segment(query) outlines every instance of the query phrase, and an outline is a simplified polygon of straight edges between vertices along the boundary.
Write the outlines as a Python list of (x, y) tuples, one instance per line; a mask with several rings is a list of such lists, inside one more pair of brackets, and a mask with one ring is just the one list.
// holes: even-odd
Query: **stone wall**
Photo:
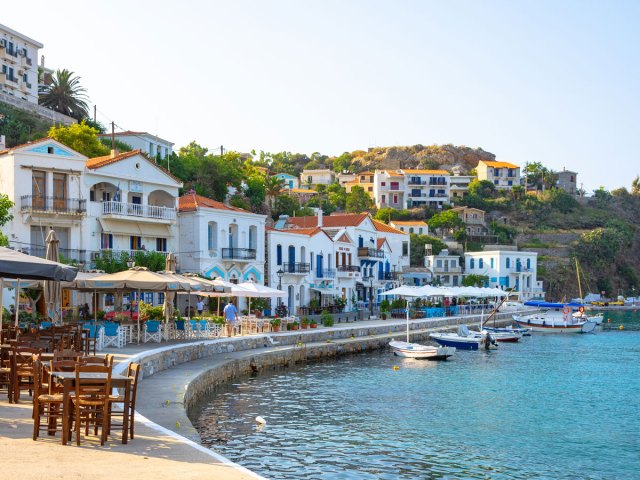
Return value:
[(29, 112), (39, 117), (49, 121), (55, 124), (62, 124), (67, 126), (78, 122), (75, 119), (41, 106), (13, 96), (0, 92), (0, 102), (10, 105), (21, 110)]

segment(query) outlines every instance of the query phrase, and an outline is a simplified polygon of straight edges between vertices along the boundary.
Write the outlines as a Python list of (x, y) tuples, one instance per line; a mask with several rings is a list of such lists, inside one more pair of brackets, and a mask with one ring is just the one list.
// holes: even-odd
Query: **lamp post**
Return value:
[(632, 286), (632, 290), (633, 304), (635, 307), (636, 303), (635, 290), (635, 286)]
[(281, 267), (276, 273), (279, 279), (278, 289), (281, 290), (282, 286), (282, 278), (284, 274), (284, 272)]
[(369, 278), (370, 282), (369, 301), (370, 317), (370, 320), (373, 315), (373, 276), (372, 274)]

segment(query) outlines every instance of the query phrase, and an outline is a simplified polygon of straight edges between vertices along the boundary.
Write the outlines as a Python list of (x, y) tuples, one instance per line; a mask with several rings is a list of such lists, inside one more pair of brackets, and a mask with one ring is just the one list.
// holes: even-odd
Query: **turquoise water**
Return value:
[[(269, 478), (304, 479), (441, 479), (474, 478), (509, 479), (640, 479), (640, 316), (610, 313), (612, 329), (593, 335), (537, 335), (512, 345), (502, 344), (497, 352), (459, 352), (449, 362), (430, 362), (398, 359), (387, 352), (370, 353), (266, 373), (241, 379), (220, 389), (191, 416), (205, 444), (238, 463)], [(259, 429), (254, 420), (259, 414), (269, 422)], [(626, 327), (622, 332), (614, 328), (621, 322)]]

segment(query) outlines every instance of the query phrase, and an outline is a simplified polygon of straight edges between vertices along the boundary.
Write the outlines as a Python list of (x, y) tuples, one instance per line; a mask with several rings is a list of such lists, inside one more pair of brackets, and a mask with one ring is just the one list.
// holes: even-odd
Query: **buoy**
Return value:
[(400, 369), (400, 367), (398, 366), (393, 366), (393, 370), (396, 371)]
[(258, 415), (255, 419), (255, 420), (258, 424), (265, 425), (267, 423), (265, 419), (263, 417), (259, 416)]
[(623, 325), (620, 325), (619, 328), (619, 330), (623, 330), (624, 326), (623, 328)]
[(178, 421), (176, 421), (176, 428), (178, 428), (178, 430), (181, 426), (180, 422)]

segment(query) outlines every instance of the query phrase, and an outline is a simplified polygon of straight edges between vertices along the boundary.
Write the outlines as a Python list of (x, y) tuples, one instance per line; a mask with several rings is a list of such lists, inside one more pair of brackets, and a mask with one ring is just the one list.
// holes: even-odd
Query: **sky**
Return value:
[(640, 170), (638, 140), (640, 136), (640, 1), (541, 0), (337, 1), (276, 0), (180, 1), (33, 1), (28, 4), (34, 15), (26, 15), (23, 8), (3, 9), (0, 22), (43, 43), (46, 67), (68, 69), (79, 75), (103, 124), (113, 121), (119, 128), (153, 133), (176, 143), (176, 149), (194, 140), (212, 150), (263, 151), (320, 152), (329, 155), (377, 146), (447, 144), (480, 147), (495, 154), (499, 160), (515, 163), (540, 162), (552, 170), (573, 169), (585, 189), (628, 187)]

